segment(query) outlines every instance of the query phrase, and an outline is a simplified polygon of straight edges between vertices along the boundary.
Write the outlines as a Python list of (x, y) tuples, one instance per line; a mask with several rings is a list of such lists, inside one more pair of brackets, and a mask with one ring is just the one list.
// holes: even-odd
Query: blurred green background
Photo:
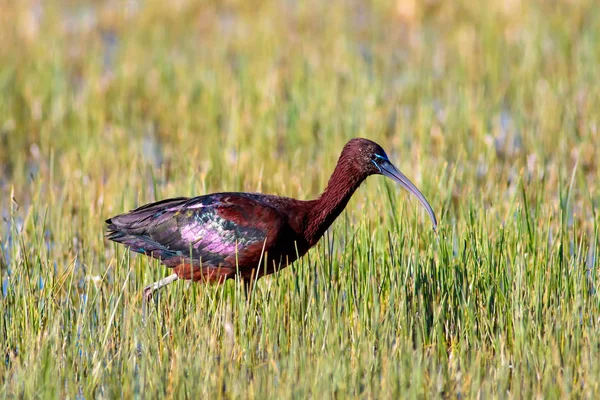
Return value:
[[(594, 0), (535, 1), (493, 0), (488, 2), (426, 0), (366, 1), (68, 1), (0, 0), (0, 276), (2, 283), (0, 334), (0, 394), (9, 397), (84, 397), (145, 396), (253, 398), (311, 397), (566, 396), (596, 397), (599, 392), (600, 307), (598, 270), (600, 73), (600, 8)], [(140, 289), (168, 271), (104, 240), (105, 218), (154, 200), (222, 191), (257, 191), (307, 199), (322, 191), (346, 140), (360, 135), (381, 143), (394, 163), (426, 194), (441, 221), (439, 237), (430, 232), (429, 221), (416, 202), (381, 178), (369, 178), (322, 243), (297, 265), (259, 282), (257, 298), (247, 305), (233, 281), (221, 288), (179, 283), (162, 294), (146, 326), (140, 320)]]

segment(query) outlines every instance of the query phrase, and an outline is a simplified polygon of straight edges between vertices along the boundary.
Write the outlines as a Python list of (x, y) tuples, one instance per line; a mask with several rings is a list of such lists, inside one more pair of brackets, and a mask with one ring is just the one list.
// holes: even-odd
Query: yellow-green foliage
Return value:
[[(162, 397), (189, 398), (390, 398), (579, 396), (597, 398), (600, 394), (600, 280), (599, 276), (600, 10), (595, 0), (389, 1), (164, 1), (154, 0), (80, 1), (4, 0), (0, 4), (0, 393), (3, 397), (74, 398)], [(141, 320), (141, 288), (168, 273), (163, 267), (104, 240), (104, 219), (144, 203), (173, 196), (244, 190), (312, 199), (323, 189), (345, 141), (360, 135), (381, 143), (392, 159), (426, 194), (441, 221), (438, 237), (417, 202), (384, 178), (369, 178), (319, 245), (293, 267), (261, 280), (249, 305), (235, 281), (217, 288), (178, 282), (162, 291), (144, 326)]]

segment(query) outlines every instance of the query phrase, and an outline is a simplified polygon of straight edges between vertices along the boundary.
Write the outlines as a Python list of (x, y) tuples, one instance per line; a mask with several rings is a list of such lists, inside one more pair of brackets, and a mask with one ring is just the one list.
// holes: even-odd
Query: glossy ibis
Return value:
[(173, 274), (145, 288), (144, 299), (149, 300), (153, 292), (180, 278), (196, 281), (221, 283), (240, 274), (248, 291), (253, 280), (287, 266), (303, 255), (318, 242), (326, 230), (343, 210), (354, 192), (369, 175), (378, 174), (391, 178), (417, 197), (429, 214), (435, 230), (437, 223), (435, 214), (422, 193), (390, 161), (384, 150), (375, 142), (361, 138), (351, 140), (346, 144), (325, 190), (317, 199), (306, 201), (264, 194), (231, 192), (210, 194), (191, 198), (182, 197), (169, 199), (145, 205), (129, 212), (108, 219), (108, 239), (124, 244), (132, 251), (159, 259), (163, 265), (173, 269)]

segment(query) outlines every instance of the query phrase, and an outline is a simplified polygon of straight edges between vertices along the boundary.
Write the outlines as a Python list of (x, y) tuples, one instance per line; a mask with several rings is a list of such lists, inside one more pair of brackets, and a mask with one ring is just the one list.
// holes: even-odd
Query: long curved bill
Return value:
[(417, 197), (428, 213), (433, 224), (434, 230), (437, 228), (437, 220), (433, 210), (429, 203), (424, 196), (410, 180), (388, 160), (383, 160), (376, 165), (381, 169), (381, 174), (390, 178), (398, 183), (408, 191)]

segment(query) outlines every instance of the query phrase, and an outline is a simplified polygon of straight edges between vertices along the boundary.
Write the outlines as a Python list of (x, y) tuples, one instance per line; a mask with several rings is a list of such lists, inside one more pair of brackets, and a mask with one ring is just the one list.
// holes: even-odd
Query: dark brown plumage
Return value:
[(164, 265), (174, 270), (172, 275), (146, 288), (145, 295), (150, 296), (153, 291), (179, 278), (220, 283), (235, 277), (239, 273), (246, 283), (285, 267), (304, 255), (314, 245), (343, 210), (354, 192), (369, 175), (381, 174), (392, 178), (416, 196), (427, 210), (435, 228), (437, 224), (433, 210), (418, 189), (398, 170), (394, 167), (381, 147), (370, 140), (360, 138), (349, 141), (344, 148), (326, 188), (319, 198), (307, 201), (256, 193), (217, 193), (191, 198), (174, 198), (146, 205), (129, 212), (108, 219), (108, 239), (126, 245), (130, 250), (159, 259)]

